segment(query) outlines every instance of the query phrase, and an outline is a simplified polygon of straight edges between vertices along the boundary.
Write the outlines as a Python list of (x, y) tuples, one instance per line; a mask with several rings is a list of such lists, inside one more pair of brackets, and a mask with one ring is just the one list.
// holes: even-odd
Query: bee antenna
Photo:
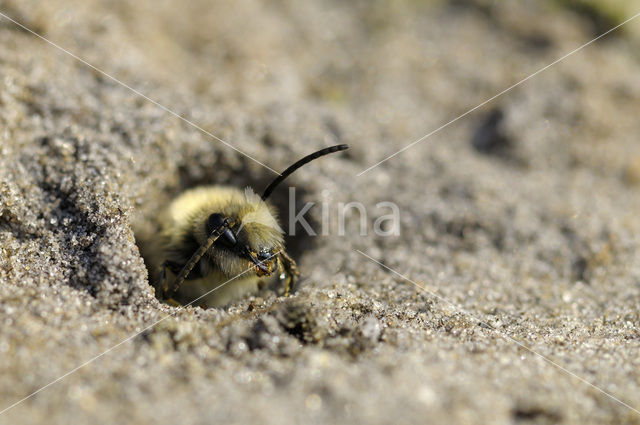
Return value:
[(318, 158), (328, 154), (348, 149), (350, 147), (345, 144), (341, 144), (322, 149), (304, 157), (290, 166), (271, 182), (267, 188), (264, 191), (261, 197), (262, 200), (266, 200), (271, 194), (276, 187), (290, 175), (298, 169), (308, 163)]

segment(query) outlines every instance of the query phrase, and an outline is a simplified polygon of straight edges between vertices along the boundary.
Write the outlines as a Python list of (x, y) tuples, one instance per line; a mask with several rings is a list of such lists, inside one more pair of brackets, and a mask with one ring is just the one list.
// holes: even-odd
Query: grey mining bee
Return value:
[(159, 299), (181, 303), (189, 303), (207, 293), (200, 304), (207, 306), (222, 306), (249, 293), (257, 291), (264, 282), (262, 278), (271, 276), (279, 270), (277, 277), (284, 283), (284, 296), (289, 295), (299, 272), (295, 262), (286, 252), (284, 246), (284, 232), (279, 226), (275, 209), (267, 200), (278, 185), (300, 167), (322, 156), (347, 149), (348, 145), (337, 145), (320, 150), (297, 161), (271, 182), (260, 197), (249, 187), (244, 190), (227, 186), (204, 186), (187, 190), (171, 202), (160, 218), (160, 241), (151, 260), (152, 264), (159, 265), (159, 277), (156, 281), (155, 288)]

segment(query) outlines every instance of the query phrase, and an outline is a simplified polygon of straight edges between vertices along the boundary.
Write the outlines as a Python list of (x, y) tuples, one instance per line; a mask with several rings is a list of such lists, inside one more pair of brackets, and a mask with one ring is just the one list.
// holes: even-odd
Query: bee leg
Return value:
[(296, 262), (283, 250), (279, 255), (283, 270), (287, 277), (286, 278), (284, 297), (288, 297), (289, 296), (293, 287), (295, 283), (296, 278), (300, 275)]
[(169, 261), (164, 261), (161, 266), (159, 277), (155, 287), (157, 296), (159, 300), (167, 303), (174, 306), (182, 305), (170, 296), (171, 292), (168, 285), (167, 280), (167, 269), (171, 270), (175, 270), (178, 266), (174, 263)]
[(164, 301), (168, 292), (168, 287), (166, 284), (166, 270), (168, 267), (168, 261), (166, 261), (161, 264), (160, 271), (156, 284), (155, 288), (156, 292), (156, 295), (160, 301)]

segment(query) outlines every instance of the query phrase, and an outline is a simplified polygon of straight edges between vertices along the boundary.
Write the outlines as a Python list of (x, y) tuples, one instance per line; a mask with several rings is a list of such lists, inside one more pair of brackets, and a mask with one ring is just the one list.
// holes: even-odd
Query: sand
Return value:
[[(0, 11), (163, 106), (159, 106), (0, 16), (0, 411), (51, 383), (32, 397), (0, 414), (0, 423), (273, 424), (306, 423), (640, 423), (639, 301), (640, 297), (640, 153), (638, 23), (634, 21), (360, 176), (362, 171), (592, 39), (602, 24), (593, 15), (546, 2), (278, 2), (246, 0), (231, 3), (90, 1), (82, 2), (11, 0), (0, 3)], [(275, 174), (256, 161), (278, 171), (316, 148), (348, 142), (350, 151), (311, 164), (291, 178), (298, 206), (316, 201), (307, 217), (320, 234), (323, 202), (328, 210), (329, 234), (310, 237), (300, 230), (286, 241), (304, 276), (293, 296), (284, 298), (270, 288), (224, 308), (172, 307), (156, 300), (140, 250), (145, 245), (139, 229), (153, 233), (162, 207), (185, 189), (214, 182), (262, 190)], [(389, 212), (379, 202), (394, 202), (400, 213), (400, 236), (375, 235), (374, 220)], [(360, 202), (366, 211), (366, 236), (360, 235), (358, 213), (347, 214), (344, 234), (339, 233), (339, 203)], [(288, 224), (287, 188), (273, 196)]]

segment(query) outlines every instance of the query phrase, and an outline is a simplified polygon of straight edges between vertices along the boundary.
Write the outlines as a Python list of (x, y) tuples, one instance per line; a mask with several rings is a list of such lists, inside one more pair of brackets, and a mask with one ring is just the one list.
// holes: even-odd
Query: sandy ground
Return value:
[[(308, 166), (293, 177), (298, 202), (327, 202), (331, 235), (289, 237), (288, 244), (304, 275), (296, 294), (284, 299), (269, 289), (222, 309), (176, 308), (157, 302), (133, 232), (134, 224), (156, 228), (158, 212), (181, 190), (203, 184), (222, 183), (263, 189), (274, 173), (1, 17), (0, 20), (0, 410), (7, 407), (109, 349), (104, 355), (0, 415), (1, 424), (32, 423), (246, 423), (640, 423), (640, 344), (638, 302), (640, 298), (640, 143), (639, 20), (591, 45), (385, 163), (357, 177), (358, 173), (593, 38), (603, 25), (602, 20), (546, 2), (457, 1), (453, 2), (271, 2), (85, 1), (81, 2), (14, 0), (0, 2), (1, 11), (277, 171), (308, 152), (335, 143), (350, 143), (351, 150)], [(374, 220), (389, 211), (375, 206), (384, 200), (398, 204), (401, 220), (401, 236), (383, 238), (372, 233)], [(357, 214), (346, 217), (346, 235), (337, 235), (337, 203), (355, 201), (366, 207), (368, 236), (360, 236)], [(275, 199), (287, 219), (287, 189), (282, 187)], [(318, 227), (323, 215), (318, 205), (308, 215)], [(402, 278), (356, 250), (395, 270)]]

